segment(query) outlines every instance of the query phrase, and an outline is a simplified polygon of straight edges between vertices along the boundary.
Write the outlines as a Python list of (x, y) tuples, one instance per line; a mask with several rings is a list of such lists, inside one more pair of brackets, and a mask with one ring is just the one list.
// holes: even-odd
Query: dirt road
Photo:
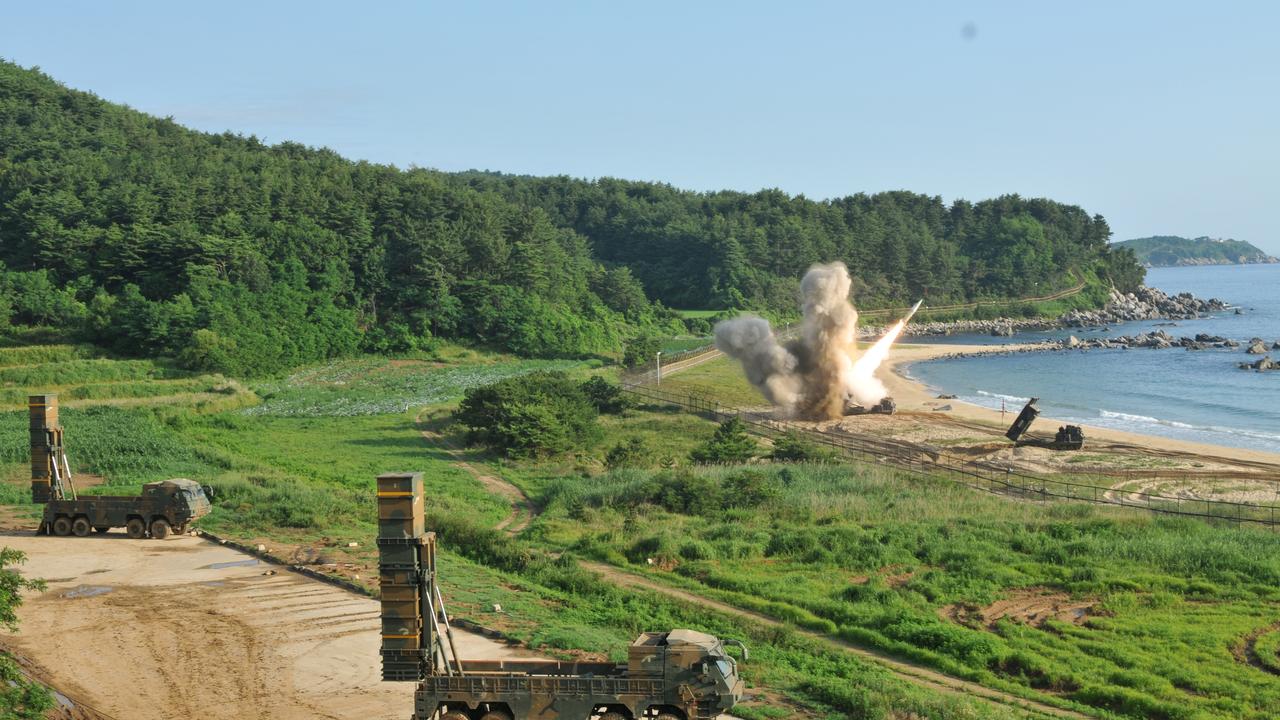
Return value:
[(419, 429), (424, 440), (440, 448), (451, 457), (454, 464), (465, 471), (481, 483), (487, 491), (505, 499), (511, 506), (510, 513), (493, 528), (512, 536), (519, 534), (529, 526), (536, 514), (532, 501), (521, 489), (501, 478), (484, 472), (464, 459), (463, 452), (442, 433), (432, 429), (423, 422), (424, 415), (420, 414), (415, 418), (415, 424)]
[[(887, 669), (901, 679), (937, 692), (952, 694), (964, 694), (1023, 711), (1034, 717), (1071, 718), (1085, 719), (1089, 716), (1025, 698), (941, 673), (917, 663), (897, 658), (874, 648), (802, 629), (795, 629), (800, 633), (845, 652), (849, 652)], [(767, 626), (784, 626), (783, 622), (773, 617), (738, 607), (663, 584), (607, 564), (579, 559), (579, 564), (613, 585), (650, 590), (701, 607), (743, 618)], [(489, 489), (512, 503), (512, 515), (523, 517), (522, 527), (528, 525), (536, 515), (536, 509), (523, 491), (504, 478), (482, 472), (476, 465), (456, 460), (455, 464), (475, 477)], [(436, 444), (456, 456), (457, 452), (440, 433), (423, 430), (422, 435), (427, 442)]]
[[(28, 597), (19, 612), (21, 633), (0, 638), (4, 645), (25, 660), (42, 681), (114, 718), (175, 717), (209, 720), (398, 720), (411, 714), (413, 684), (380, 682), (378, 602), (264, 563), (228, 548), (191, 536), (159, 541), (135, 541), (119, 533), (87, 538), (38, 537), (20, 531), (0, 537), (0, 544), (21, 550), (29, 555), (23, 573), (48, 580), (48, 591)], [(490, 659), (531, 656), (526, 651), (455, 629), (463, 658)]]
[[(1019, 709), (1037, 716), (1086, 719), (1090, 716), (1013, 695), (936, 671), (917, 663), (895, 657), (887, 653), (809, 630), (793, 628), (796, 633), (843, 651), (851, 653), (889, 670), (901, 679), (937, 692), (968, 695)], [(767, 615), (741, 608), (693, 593), (681, 590), (607, 564), (582, 560), (579, 564), (615, 585), (649, 590), (695, 605), (746, 619), (764, 626), (781, 627), (786, 623)]]

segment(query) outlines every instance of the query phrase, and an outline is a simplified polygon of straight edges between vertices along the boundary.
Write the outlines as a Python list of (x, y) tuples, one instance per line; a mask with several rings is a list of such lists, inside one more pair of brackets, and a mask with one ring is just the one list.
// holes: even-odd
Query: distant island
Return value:
[(1113, 247), (1131, 249), (1139, 262), (1148, 267), (1163, 267), (1197, 265), (1219, 265), (1277, 263), (1280, 259), (1270, 256), (1249, 242), (1228, 239), (1201, 237), (1192, 239), (1175, 236), (1153, 236), (1114, 243)]

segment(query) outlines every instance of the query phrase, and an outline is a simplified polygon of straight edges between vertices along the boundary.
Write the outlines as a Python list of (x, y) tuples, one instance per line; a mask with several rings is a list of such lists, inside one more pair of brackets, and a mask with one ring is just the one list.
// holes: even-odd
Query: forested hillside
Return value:
[(630, 335), (676, 330), (680, 320), (664, 307), (793, 309), (796, 280), (809, 263), (842, 258), (858, 277), (857, 300), (865, 305), (901, 304), (922, 295), (932, 302), (1042, 294), (1071, 283), (1069, 272), (1131, 286), (1142, 277), (1130, 254), (1110, 251), (1106, 222), (1076, 207), (1010, 196), (975, 204), (901, 192), (817, 202), (776, 191), (693, 193), (653, 183), (408, 170), (345, 160), (334, 153), (289, 143), (269, 146), (252, 137), (200, 133), (63, 86), (39, 72), (0, 62), (0, 324), (47, 325), (129, 354), (173, 356), (193, 368), (253, 374), (362, 350), (386, 351), (428, 346), (437, 337), (467, 339), (534, 356), (573, 356), (616, 351)]
[(1250, 243), (1231, 239), (1216, 239), (1201, 237), (1193, 239), (1176, 236), (1153, 236), (1145, 238), (1138, 238), (1115, 243), (1115, 247), (1127, 249), (1134, 253), (1139, 262), (1152, 267), (1163, 267), (1193, 265), (1216, 265), (1274, 263), (1279, 261)]
[(561, 177), (538, 178), (482, 173), (462, 173), (449, 176), (451, 183), (498, 192), (515, 203), (543, 208), (555, 222), (591, 238), (598, 259), (628, 265), (653, 296), (673, 307), (769, 307), (782, 310), (794, 308), (798, 278), (812, 263), (839, 259), (847, 262), (855, 278), (854, 294), (860, 306), (907, 305), (923, 296), (932, 304), (1045, 294), (1073, 284), (1069, 271), (1095, 271), (1125, 288), (1139, 284), (1144, 276), (1129, 253), (1112, 251), (1107, 245), (1111, 230), (1101, 216), (1046, 199), (1025, 199), (1014, 194), (976, 203), (960, 200), (947, 207), (939, 197), (900, 191), (816, 201), (778, 191), (695, 193), (660, 184), (607, 179), (590, 182)]

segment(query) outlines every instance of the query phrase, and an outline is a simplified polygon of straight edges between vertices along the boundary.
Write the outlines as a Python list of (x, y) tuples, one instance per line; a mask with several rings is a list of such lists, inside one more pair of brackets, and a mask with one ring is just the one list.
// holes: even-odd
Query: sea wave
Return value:
[(1132, 422), (1148, 424), (1156, 424), (1185, 429), (1208, 429), (1205, 427), (1201, 427), (1177, 421), (1160, 419), (1155, 417), (1118, 412), (1103, 409), (1099, 411), (1102, 418), (1117, 419)]
[(981, 396), (1018, 403), (1024, 404), (1031, 399), (1028, 397), (1021, 397), (989, 392), (981, 390), (976, 390), (977, 394)]
[(1157, 425), (1205, 433), (1237, 435), (1273, 442), (1280, 441), (1280, 434), (1267, 433), (1241, 428), (1212, 425), (1197, 425), (1147, 416), (1104, 410), (1099, 410), (1101, 418), (1121, 421), (1141, 425)]

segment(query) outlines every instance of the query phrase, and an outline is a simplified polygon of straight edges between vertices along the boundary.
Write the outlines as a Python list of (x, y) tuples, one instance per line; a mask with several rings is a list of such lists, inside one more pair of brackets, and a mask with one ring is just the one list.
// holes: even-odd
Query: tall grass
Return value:
[(94, 358), (99, 356), (99, 352), (91, 345), (64, 345), (25, 345), (10, 347), (0, 347), (0, 367), (60, 362)]
[(59, 386), (77, 383), (112, 381), (135, 381), (189, 377), (191, 373), (159, 361), (145, 360), (79, 359), (28, 365), (18, 365), (0, 368), (0, 385), (18, 385), (30, 388), (41, 386)]
[[(81, 471), (104, 475), (112, 485), (130, 485), (168, 477), (206, 477), (218, 471), (216, 464), (196, 451), (171, 429), (149, 412), (102, 406), (83, 409), (61, 408), (60, 419), (66, 434), (67, 450), (73, 473)], [(28, 417), (25, 412), (0, 412), (0, 463), (25, 463), (29, 461)]]
[(583, 364), (576, 361), (509, 361), (445, 366), (429, 363), (392, 364), (380, 359), (365, 358), (354, 360), (345, 360), (298, 372), (279, 382), (261, 384), (254, 388), (265, 403), (247, 410), (246, 414), (285, 417), (341, 417), (402, 413), (409, 409), (460, 398), (467, 389), (493, 383), (504, 378), (544, 369), (567, 369)]
[[(538, 498), (546, 509), (537, 526), (539, 536), (608, 562), (664, 569), (667, 581), (811, 628), (911, 657), (957, 675), (1029, 692), (1048, 691), (1131, 718), (1269, 718), (1280, 702), (1280, 683), (1262, 671), (1236, 663), (1227, 649), (1280, 603), (1280, 535), (1094, 506), (1026, 503), (982, 494), (945, 482), (912, 480), (884, 467), (816, 465), (705, 469), (701, 486), (670, 473), (627, 470), (589, 478), (562, 477)], [(992, 622), (950, 620), (946, 608), (981, 608), (1017, 592), (1075, 598), (1093, 607), (1079, 626), (1068, 617)], [(731, 497), (691, 514), (666, 498), (693, 487), (705, 495), (724, 493), (743, 472), (765, 476), (778, 495), (758, 505), (733, 504)]]
[[(150, 398), (191, 393), (233, 393), (233, 388), (224, 377), (217, 375), (203, 375), (198, 377), (169, 380), (132, 380), (116, 382), (98, 382), (44, 387), (39, 390), (56, 392), (62, 403), (86, 400), (108, 400), (130, 398)], [(0, 388), (0, 406), (25, 406), (31, 391), (24, 387)]]

